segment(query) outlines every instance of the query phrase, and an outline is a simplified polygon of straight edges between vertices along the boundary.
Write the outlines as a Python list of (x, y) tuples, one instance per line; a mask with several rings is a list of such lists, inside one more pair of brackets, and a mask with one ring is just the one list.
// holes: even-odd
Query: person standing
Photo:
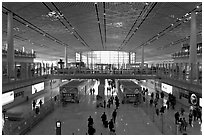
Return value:
[(42, 101), (41, 99), (39, 102), (40, 107), (41, 107), (43, 102)]
[(94, 124), (93, 119), (91, 116), (90, 116), (89, 115), (88, 122), (88, 127), (93, 126), (93, 122)]
[(190, 112), (189, 115), (189, 125), (192, 126), (192, 122), (193, 118), (192, 112)]
[(36, 103), (34, 99), (32, 105), (33, 105), (33, 109), (35, 109)]
[(104, 109), (106, 106), (106, 100), (104, 98), (103, 105), (104, 103)]
[(179, 119), (180, 115), (178, 111), (175, 113), (175, 124), (178, 124)]
[(116, 109), (115, 109), (112, 114), (112, 117), (114, 124), (116, 120), (117, 113)]

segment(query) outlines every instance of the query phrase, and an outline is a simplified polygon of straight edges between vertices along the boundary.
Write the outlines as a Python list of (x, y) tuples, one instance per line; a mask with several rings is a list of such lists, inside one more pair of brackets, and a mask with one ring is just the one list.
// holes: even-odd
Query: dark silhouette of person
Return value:
[(34, 99), (32, 105), (33, 105), (33, 109), (35, 109), (36, 103), (36, 101)]
[(39, 102), (40, 107), (41, 107), (43, 102), (42, 101), (41, 99)]
[(94, 126), (93, 125), (94, 121), (93, 123), (93, 118), (90, 116), (89, 115), (88, 122), (88, 127), (90, 126)]
[(179, 119), (180, 115), (178, 111), (177, 111), (174, 116), (175, 116), (175, 124), (178, 124)]
[(108, 124), (109, 124), (109, 130), (112, 132), (114, 132), (113, 128), (114, 130), (114, 126), (113, 119), (111, 119)]
[(103, 104), (104, 102), (104, 109), (106, 106), (106, 100), (104, 100)]
[(95, 128), (92, 127), (94, 126), (89, 126), (88, 129), (88, 134), (90, 135), (94, 135), (95, 131), (96, 132)]
[(116, 119), (117, 114), (116, 109), (115, 109), (112, 114), (112, 117), (114, 124)]
[(108, 125), (107, 117), (105, 113), (105, 112), (104, 112), (101, 117), (104, 127), (106, 127), (107, 129)]

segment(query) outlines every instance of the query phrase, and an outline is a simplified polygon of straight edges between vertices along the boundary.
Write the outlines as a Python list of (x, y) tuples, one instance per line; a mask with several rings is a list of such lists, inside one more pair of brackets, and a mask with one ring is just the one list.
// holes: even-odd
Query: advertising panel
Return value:
[(10, 103), (14, 101), (14, 91), (10, 91), (12, 92), (9, 92), (2, 94), (2, 106), (3, 106)]
[(42, 90), (44, 90), (44, 82), (39, 83), (34, 85), (32, 85), (32, 94), (34, 94)]
[(169, 84), (162, 83), (161, 86), (162, 91), (164, 91), (164, 92), (172, 94), (172, 86), (168, 85)]

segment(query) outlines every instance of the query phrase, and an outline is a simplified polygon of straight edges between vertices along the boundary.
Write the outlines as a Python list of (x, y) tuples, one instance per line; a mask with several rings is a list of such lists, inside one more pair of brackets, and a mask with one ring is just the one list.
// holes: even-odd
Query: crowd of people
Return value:
[[(115, 128), (114, 124), (116, 123), (117, 111), (118, 108), (119, 110), (119, 103), (120, 105), (119, 101), (120, 103), (118, 96), (115, 96), (115, 98), (112, 96), (108, 99), (107, 105), (106, 104), (106, 100), (104, 100), (104, 104), (103, 107), (106, 108), (106, 105), (108, 109), (109, 107), (110, 109), (111, 104), (112, 106), (115, 99), (115, 107), (115, 108), (113, 112), (112, 113), (110, 120), (108, 121), (106, 113), (104, 111), (103, 114), (101, 116), (102, 123), (104, 127), (105, 128), (109, 128), (110, 134), (115, 134), (115, 130), (114, 126)], [(88, 122), (88, 134), (90, 135), (94, 135), (96, 131), (96, 130), (93, 125), (94, 125), (94, 122), (92, 117), (90, 116), (89, 115)]]

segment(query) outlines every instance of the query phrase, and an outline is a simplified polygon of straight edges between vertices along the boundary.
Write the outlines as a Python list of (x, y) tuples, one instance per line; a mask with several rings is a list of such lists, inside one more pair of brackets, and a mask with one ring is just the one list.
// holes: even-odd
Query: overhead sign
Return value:
[(169, 84), (162, 83), (161, 86), (162, 91), (164, 91), (164, 92), (172, 94), (172, 86), (168, 85)]
[(14, 101), (14, 91), (10, 91), (12, 92), (9, 92), (2, 94), (2, 106), (3, 106), (10, 103)]

